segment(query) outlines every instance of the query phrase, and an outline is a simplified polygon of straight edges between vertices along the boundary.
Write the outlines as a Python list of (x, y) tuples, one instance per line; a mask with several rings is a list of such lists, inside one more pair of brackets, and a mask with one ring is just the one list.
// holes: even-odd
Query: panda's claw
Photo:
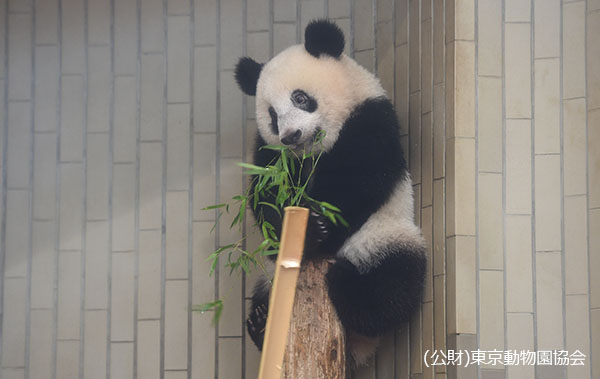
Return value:
[(255, 343), (259, 350), (262, 350), (264, 339), (264, 335), (265, 331), (268, 312), (267, 304), (261, 304), (250, 312), (249, 316), (246, 322), (248, 333), (254, 343)]
[(323, 255), (322, 248), (330, 236), (331, 232), (331, 224), (327, 218), (313, 210), (311, 210), (306, 232), (305, 246), (304, 253), (304, 258), (309, 259), (315, 258)]
[(311, 211), (311, 215), (314, 219), (315, 224), (316, 228), (316, 242), (320, 243), (324, 242), (327, 238), (329, 234), (329, 221), (322, 215), (314, 211)]

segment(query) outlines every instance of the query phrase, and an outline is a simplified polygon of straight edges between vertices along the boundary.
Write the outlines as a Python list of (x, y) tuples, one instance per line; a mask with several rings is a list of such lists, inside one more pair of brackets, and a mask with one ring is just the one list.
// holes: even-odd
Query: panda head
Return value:
[(345, 121), (357, 105), (370, 98), (384, 96), (385, 93), (376, 77), (343, 53), (344, 47), (344, 35), (338, 26), (328, 20), (314, 20), (305, 29), (305, 43), (289, 47), (264, 64), (260, 64), (248, 57), (240, 58), (235, 70), (235, 77), (242, 91), (248, 95), (256, 96), (256, 119), (260, 135), (270, 145), (287, 145), (294, 149), (299, 149), (311, 143), (320, 130), (326, 131), (321, 147), (326, 151), (334, 145)]

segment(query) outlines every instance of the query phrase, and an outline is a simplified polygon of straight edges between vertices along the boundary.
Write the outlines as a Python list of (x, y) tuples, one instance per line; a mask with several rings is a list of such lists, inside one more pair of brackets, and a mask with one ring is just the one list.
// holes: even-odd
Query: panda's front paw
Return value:
[(314, 211), (311, 211), (307, 227), (305, 242), (305, 257), (309, 258), (321, 255), (320, 251), (321, 251), (320, 247), (328, 238), (330, 234), (330, 222), (326, 217)]
[(311, 216), (314, 220), (314, 224), (316, 240), (319, 244), (323, 243), (328, 237), (330, 233), (330, 221), (324, 216), (314, 211), (311, 211)]
[(266, 304), (263, 304), (251, 310), (246, 323), (248, 332), (252, 340), (258, 348), (260, 350), (262, 350), (264, 339), (265, 332), (268, 313), (268, 309)]

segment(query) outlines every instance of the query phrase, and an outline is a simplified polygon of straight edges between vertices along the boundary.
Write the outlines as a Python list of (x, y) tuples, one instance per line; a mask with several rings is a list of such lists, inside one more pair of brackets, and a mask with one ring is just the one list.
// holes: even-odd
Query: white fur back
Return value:
[(419, 228), (414, 223), (413, 198), (412, 183), (408, 173), (406, 178), (399, 182), (389, 200), (375, 213), (371, 215), (362, 227), (347, 240), (338, 253), (338, 256), (342, 256), (351, 262), (362, 272), (366, 271), (385, 257), (385, 248), (390, 245), (417, 246), (423, 245), (424, 241), (420, 234)]

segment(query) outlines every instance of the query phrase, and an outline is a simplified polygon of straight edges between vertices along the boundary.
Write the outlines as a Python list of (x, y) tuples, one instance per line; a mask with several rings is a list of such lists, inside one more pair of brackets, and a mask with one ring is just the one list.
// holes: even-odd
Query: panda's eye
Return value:
[(317, 101), (312, 97), (305, 93), (304, 91), (297, 89), (292, 92), (291, 96), (291, 100), (294, 106), (308, 112), (314, 112), (317, 108)]
[(296, 104), (301, 105), (307, 104), (308, 100), (307, 96), (303, 93), (296, 93), (294, 94), (293, 95), (293, 100)]

